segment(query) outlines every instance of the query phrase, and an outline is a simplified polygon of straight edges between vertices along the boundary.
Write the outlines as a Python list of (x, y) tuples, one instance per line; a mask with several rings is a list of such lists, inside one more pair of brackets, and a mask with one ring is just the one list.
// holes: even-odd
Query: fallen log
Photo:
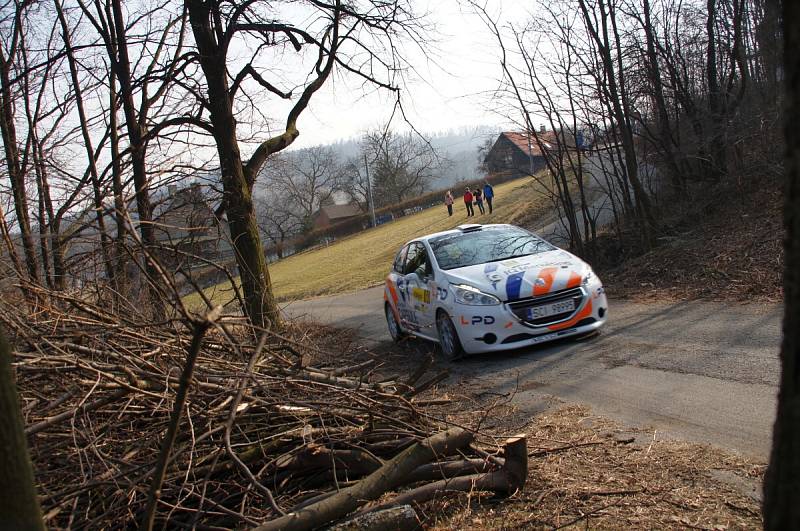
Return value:
[(411, 473), (404, 479), (403, 484), (408, 485), (419, 482), (437, 480), (451, 478), (464, 475), (491, 472), (494, 466), (486, 460), (481, 458), (468, 459), (453, 461), (432, 463), (420, 466)]
[(293, 469), (298, 470), (323, 469), (335, 469), (339, 472), (347, 472), (355, 476), (362, 476), (373, 472), (383, 464), (378, 458), (365, 451), (356, 449), (352, 450), (333, 450), (317, 445), (310, 445), (294, 456), (287, 456), (276, 461), (277, 470)]
[(421, 528), (419, 524), (419, 519), (414, 509), (409, 505), (394, 507), (357, 516), (353, 518), (330, 527), (327, 531), (383, 531), (389, 529), (393, 531), (413, 531)]
[(429, 483), (401, 494), (389, 501), (376, 506), (363, 510), (358, 514), (366, 514), (376, 511), (382, 511), (391, 507), (415, 503), (423, 503), (429, 501), (442, 492), (471, 492), (477, 490), (490, 491), (500, 494), (508, 495), (522, 489), (527, 479), (528, 459), (526, 439), (524, 435), (518, 435), (506, 440), (504, 447), (505, 460), (502, 468), (487, 473), (475, 474), (444, 479), (433, 483)]
[(368, 476), (354, 485), (338, 492), (332, 496), (297, 511), (267, 522), (256, 528), (256, 531), (276, 531), (282, 529), (291, 529), (297, 531), (310, 530), (347, 515), (365, 502), (377, 499), (385, 492), (393, 489), (402, 482), (407, 475), (420, 466), (440, 457), (452, 454), (472, 442), (473, 434), (460, 428), (453, 428), (425, 439), (405, 450)]

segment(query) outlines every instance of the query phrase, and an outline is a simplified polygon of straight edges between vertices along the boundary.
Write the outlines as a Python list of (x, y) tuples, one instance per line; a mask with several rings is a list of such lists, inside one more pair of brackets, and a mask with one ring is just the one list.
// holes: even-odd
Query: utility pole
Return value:
[(372, 191), (371, 181), (369, 173), (369, 169), (366, 152), (364, 156), (365, 169), (367, 181), (368, 195), (368, 199), (371, 216), (372, 223), (372, 227), (376, 227), (376, 221)]
[(532, 177), (534, 173), (534, 168), (532, 152), (532, 144), (531, 133), (528, 134), (528, 138), (529, 160), (529, 173)]

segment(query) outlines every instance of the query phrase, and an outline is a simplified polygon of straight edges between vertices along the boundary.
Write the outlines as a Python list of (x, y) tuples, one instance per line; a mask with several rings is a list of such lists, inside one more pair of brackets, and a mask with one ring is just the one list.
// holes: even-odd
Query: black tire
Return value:
[(456, 360), (460, 358), (465, 354), (459, 338), (455, 326), (446, 311), (440, 310), (437, 314), (436, 322), (440, 348), (445, 356), (451, 360)]
[(408, 336), (403, 330), (396, 318), (393, 310), (388, 302), (386, 302), (384, 310), (390, 335), (394, 342), (399, 342)]

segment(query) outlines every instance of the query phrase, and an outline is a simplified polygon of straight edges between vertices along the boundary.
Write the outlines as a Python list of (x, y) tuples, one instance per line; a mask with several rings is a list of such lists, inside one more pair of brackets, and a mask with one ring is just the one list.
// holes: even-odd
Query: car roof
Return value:
[(506, 224), (468, 224), (464, 225), (461, 225), (454, 229), (433, 233), (418, 237), (408, 241), (403, 246), (407, 245), (410, 243), (420, 241), (427, 241), (442, 236), (452, 234), (458, 234), (472, 232), (479, 232), (485, 228), (514, 227), (514, 225)]

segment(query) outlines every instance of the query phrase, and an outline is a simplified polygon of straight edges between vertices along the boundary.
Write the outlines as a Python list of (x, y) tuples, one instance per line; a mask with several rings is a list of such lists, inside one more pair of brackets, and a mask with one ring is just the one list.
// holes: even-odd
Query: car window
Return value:
[(409, 246), (405, 245), (397, 254), (393, 264), (393, 270), (400, 274), (404, 274), (404, 265)]
[(485, 228), (479, 231), (462, 233), (452, 233), (430, 240), (429, 243), (440, 268), (446, 270), (484, 263), (504, 260), (554, 250), (555, 247), (529, 232), (516, 227), (498, 227), (496, 228)]
[(424, 269), (427, 261), (427, 254), (423, 245), (418, 242), (414, 242), (410, 245), (406, 261), (404, 274), (411, 274), (421, 267)]

